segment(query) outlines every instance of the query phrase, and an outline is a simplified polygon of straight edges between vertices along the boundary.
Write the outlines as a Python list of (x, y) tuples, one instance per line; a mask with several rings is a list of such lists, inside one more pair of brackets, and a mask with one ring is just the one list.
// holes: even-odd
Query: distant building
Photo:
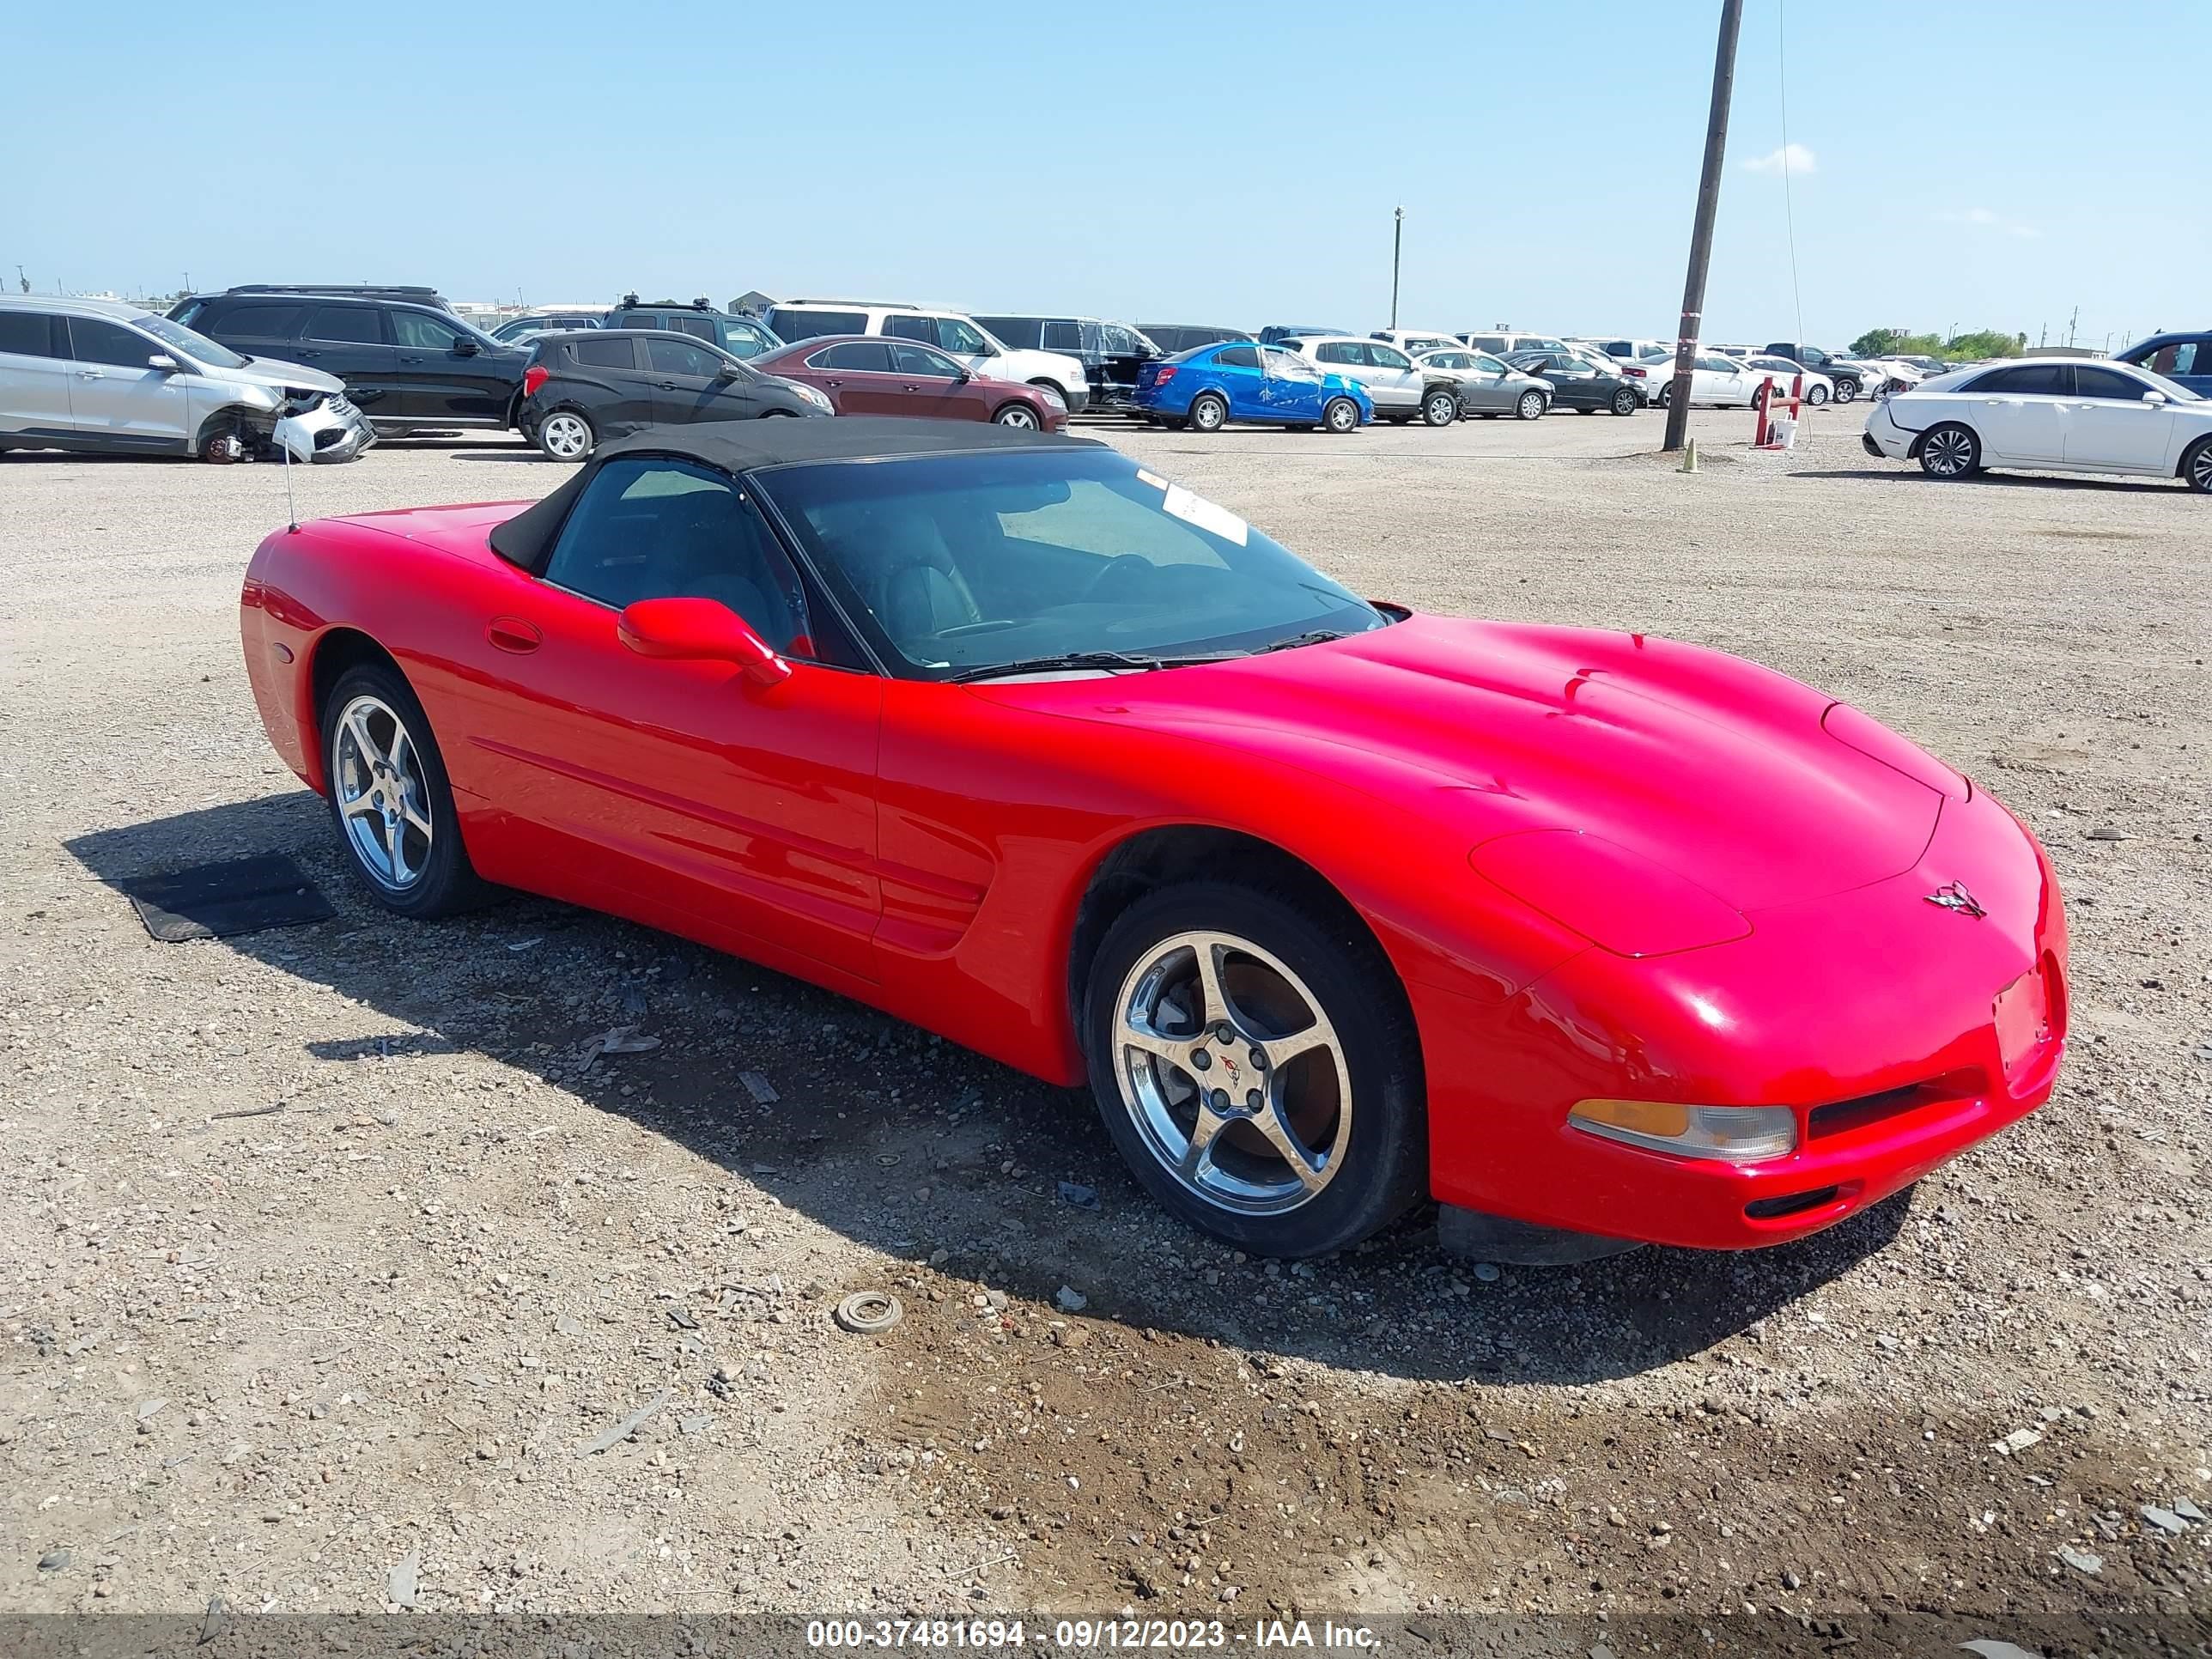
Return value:
[(757, 316), (763, 314), (777, 302), (775, 297), (754, 289), (732, 301), (729, 308), (732, 313), (750, 316)]

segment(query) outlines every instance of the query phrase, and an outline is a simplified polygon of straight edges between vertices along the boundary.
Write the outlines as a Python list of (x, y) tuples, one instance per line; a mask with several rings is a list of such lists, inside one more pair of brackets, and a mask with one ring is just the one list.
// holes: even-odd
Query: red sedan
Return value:
[(1036, 386), (982, 377), (940, 350), (916, 342), (877, 336), (816, 337), (752, 361), (754, 368), (812, 386), (827, 394), (840, 415), (871, 415), (988, 422), (1018, 429), (1060, 432), (1066, 425), (1067, 410), (1059, 397)]
[(836, 989), (1056, 1084), (1086, 1085), (1137, 1177), (1176, 1215), (1246, 1249), (1290, 1256), (1340, 1249), (1433, 1195), (1448, 1228), (1553, 1260), (1644, 1240), (1720, 1249), (1770, 1244), (1820, 1229), (1903, 1187), (2047, 1098), (2064, 1049), (2066, 928), (2050, 865), (2024, 825), (1957, 772), (1845, 704), (1746, 660), (1645, 635), (1424, 616), (1358, 599), (1233, 514), (1095, 443), (976, 426), (861, 419), (665, 427), (606, 446), (544, 501), (358, 514), (270, 536), (252, 558), (241, 610), (248, 676), (270, 740), (329, 809), (361, 880), (392, 910), (431, 916), (506, 884), (635, 919)]

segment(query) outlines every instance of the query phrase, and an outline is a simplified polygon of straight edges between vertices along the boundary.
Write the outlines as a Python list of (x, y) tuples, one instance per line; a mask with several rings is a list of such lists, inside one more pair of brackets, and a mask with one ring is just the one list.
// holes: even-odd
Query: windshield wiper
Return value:
[(1313, 644), (1325, 643), (1349, 637), (1340, 630), (1322, 629), (1312, 630), (1256, 647), (1248, 654), (1257, 655)]
[(1219, 653), (1177, 657), (1130, 654), (1111, 650), (1091, 650), (975, 666), (946, 677), (949, 683), (965, 683), (993, 678), (1064, 670), (1109, 669), (1150, 671), (1231, 659)]

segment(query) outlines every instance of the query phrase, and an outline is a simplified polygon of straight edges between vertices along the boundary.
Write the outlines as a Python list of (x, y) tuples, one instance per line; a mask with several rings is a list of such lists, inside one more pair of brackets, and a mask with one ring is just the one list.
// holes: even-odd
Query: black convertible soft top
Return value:
[(1006, 449), (1099, 447), (1096, 440), (1013, 429), (990, 423), (939, 420), (841, 416), (834, 418), (767, 418), (656, 427), (600, 447), (571, 478), (537, 503), (493, 528), (489, 539), (494, 550), (511, 563), (536, 573), (542, 570), (556, 535), (574, 501), (602, 465), (640, 453), (669, 455), (690, 459), (735, 476), (757, 469), (797, 463), (880, 459)]

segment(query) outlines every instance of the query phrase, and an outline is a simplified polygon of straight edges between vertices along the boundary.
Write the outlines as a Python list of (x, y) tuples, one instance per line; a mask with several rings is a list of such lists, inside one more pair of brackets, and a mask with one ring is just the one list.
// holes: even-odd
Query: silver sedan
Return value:
[(1469, 349), (1437, 349), (1420, 355), (1416, 360), (1426, 370), (1449, 377), (1458, 383), (1461, 416), (1492, 417), (1510, 413), (1525, 421), (1539, 418), (1550, 408), (1553, 389), (1549, 380), (1519, 371), (1489, 354)]

